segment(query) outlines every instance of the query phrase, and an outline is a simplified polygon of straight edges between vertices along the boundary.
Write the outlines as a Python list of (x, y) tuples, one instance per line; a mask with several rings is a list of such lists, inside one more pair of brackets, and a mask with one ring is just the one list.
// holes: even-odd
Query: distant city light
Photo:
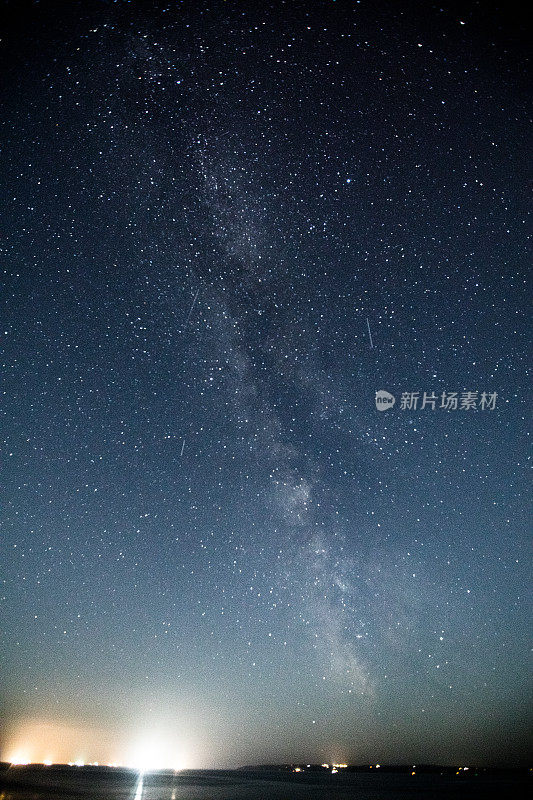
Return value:
[(181, 771), (187, 768), (182, 748), (161, 732), (148, 735), (139, 740), (131, 752), (131, 756), (127, 760), (127, 765), (142, 774), (159, 770), (172, 770), (176, 772)]
[(9, 760), (12, 766), (24, 766), (29, 764), (30, 760), (26, 754), (21, 753), (17, 753), (12, 756)]

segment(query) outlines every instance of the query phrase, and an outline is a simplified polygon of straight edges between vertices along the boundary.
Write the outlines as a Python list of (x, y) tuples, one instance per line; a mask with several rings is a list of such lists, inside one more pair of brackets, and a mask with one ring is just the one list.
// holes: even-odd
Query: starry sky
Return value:
[[(503, 3), (355, 2), (59, 2), (4, 2), (1, 142), (3, 191), (1, 333), (2, 758), (135, 764), (202, 767), (302, 760), (522, 763), (528, 746), (529, 652), (527, 457), (527, 263), (526, 212), (528, 103), (523, 23)], [(381, 389), (395, 396), (394, 406), (378, 411), (374, 394)]]

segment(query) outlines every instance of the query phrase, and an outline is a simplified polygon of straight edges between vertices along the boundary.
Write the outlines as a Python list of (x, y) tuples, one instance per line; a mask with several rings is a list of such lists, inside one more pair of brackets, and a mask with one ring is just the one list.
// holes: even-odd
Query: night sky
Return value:
[[(525, 760), (531, 691), (529, 651), (527, 456), (527, 87), (523, 21), (491, 3), (318, 2), (54, 2), (3, 2), (1, 146), (3, 190), (1, 336), (2, 757), (6, 759), (113, 762), (149, 766), (207, 767), (304, 760), (519, 763)], [(381, 389), (395, 396), (394, 406), (378, 411), (374, 395)]]

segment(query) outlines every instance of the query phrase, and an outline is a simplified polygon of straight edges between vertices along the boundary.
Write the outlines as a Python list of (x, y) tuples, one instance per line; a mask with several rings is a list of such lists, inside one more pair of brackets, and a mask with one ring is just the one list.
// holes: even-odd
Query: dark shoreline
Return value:
[[(245, 767), (229, 770), (214, 770), (154, 771), (141, 777), (150, 796), (168, 800), (170, 788), (173, 797), (188, 797), (187, 791), (194, 792), (194, 797), (277, 798), (276, 790), (282, 797), (319, 797), (360, 798), (375, 797), (394, 798), (408, 798), (420, 795), (445, 798), (521, 797), (526, 797), (533, 773), (529, 767), (489, 767), (464, 769), (447, 765), (394, 765), (351, 765), (341, 768), (335, 773), (321, 765), (282, 764)], [(9, 800), (26, 800), (31, 797), (37, 800), (60, 797), (76, 800), (84, 798), (107, 798), (115, 800), (131, 800), (141, 779), (140, 774), (131, 769), (101, 766), (35, 765), (15, 766), (0, 764), (0, 787), (10, 789)]]

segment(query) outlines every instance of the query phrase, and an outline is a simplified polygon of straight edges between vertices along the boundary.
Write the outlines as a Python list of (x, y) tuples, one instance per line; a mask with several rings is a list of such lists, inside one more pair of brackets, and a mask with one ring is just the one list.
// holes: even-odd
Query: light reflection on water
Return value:
[(138, 781), (135, 792), (134, 799), (135, 800), (142, 800), (143, 790), (143, 775), (141, 774)]
[(28, 783), (0, 791), (0, 800), (103, 800), (210, 800), (328, 800), (419, 800), (422, 795), (432, 800), (457, 800), (466, 796), (471, 800), (486, 800), (493, 797), (518, 799), (525, 796), (526, 776), (483, 776), (459, 779), (452, 775), (427, 775), (385, 774), (381, 775), (357, 774), (315, 776), (302, 774), (297, 775), (266, 772), (206, 772), (174, 775), (142, 774), (117, 775), (113, 774), (103, 775), (89, 773), (76, 775), (58, 773), (53, 781), (50, 773), (38, 773), (32, 786)]

